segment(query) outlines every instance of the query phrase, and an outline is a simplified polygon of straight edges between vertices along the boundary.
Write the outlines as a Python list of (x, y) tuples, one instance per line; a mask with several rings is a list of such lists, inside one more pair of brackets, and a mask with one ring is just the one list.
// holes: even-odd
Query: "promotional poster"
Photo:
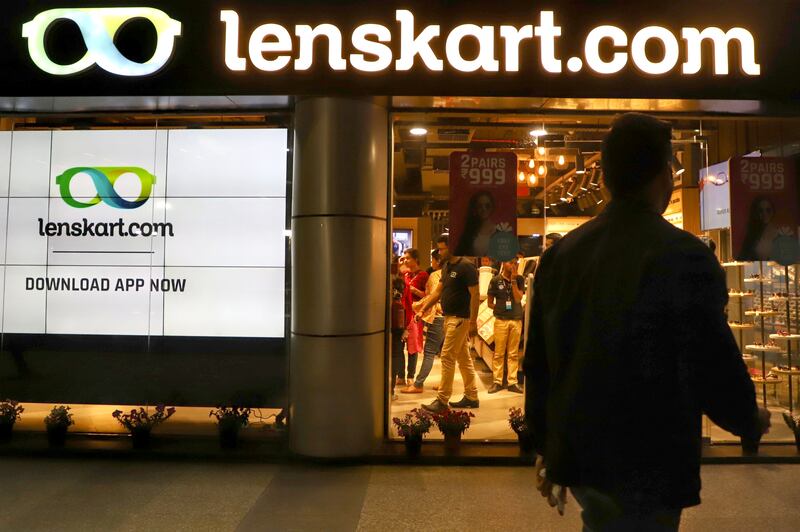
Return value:
[(798, 227), (800, 220), (798, 206), (796, 166), (793, 160), (786, 158), (756, 157), (737, 157), (730, 161), (731, 181), (731, 235), (734, 257), (740, 261), (773, 261), (783, 265), (796, 264), (800, 259), (800, 246), (798, 242)]
[(513, 153), (485, 152), (453, 152), (450, 161), (450, 243), (453, 253), (458, 256), (480, 257), (488, 256), (495, 260), (511, 260), (518, 250), (516, 210), (516, 179), (517, 157)]

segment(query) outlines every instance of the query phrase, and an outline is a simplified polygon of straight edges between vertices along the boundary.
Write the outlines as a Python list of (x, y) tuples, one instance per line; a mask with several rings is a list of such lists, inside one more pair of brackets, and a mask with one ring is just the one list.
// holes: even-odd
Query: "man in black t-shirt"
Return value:
[(508, 361), (508, 391), (522, 394), (523, 390), (517, 385), (517, 375), (519, 367), (519, 345), (521, 336), (523, 315), (522, 298), (524, 287), (524, 278), (516, 274), (517, 266), (516, 261), (502, 262), (500, 274), (492, 278), (489, 285), (487, 295), (488, 306), (493, 309), (495, 319), (494, 326), (494, 352), (492, 368), (493, 374), (493, 385), (488, 389), (489, 394), (497, 393), (503, 389), (503, 378), (504, 360), (507, 353)]
[[(417, 315), (417, 319), (421, 318), (428, 309), (441, 299), (441, 304), (444, 317), (444, 341), (441, 354), (442, 376), (437, 398), (430, 404), (423, 404), (423, 408), (431, 412), (441, 412), (448, 409), (448, 405), (458, 408), (479, 408), (479, 403), (476, 382), (477, 377), (467, 343), (467, 337), (477, 335), (477, 316), (479, 304), (478, 275), (477, 270), (473, 264), (462, 258), (452, 256), (449, 251), (447, 236), (442, 236), (437, 241), (437, 247), (443, 264), (441, 281)], [(459, 402), (449, 402), (452, 393), (456, 362), (458, 363), (464, 383), (465, 395)]]

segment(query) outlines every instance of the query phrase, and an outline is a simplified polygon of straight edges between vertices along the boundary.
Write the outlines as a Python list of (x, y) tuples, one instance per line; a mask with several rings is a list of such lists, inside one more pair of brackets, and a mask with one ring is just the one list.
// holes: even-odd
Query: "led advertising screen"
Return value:
[(51, 131), (18, 131), (0, 136), (0, 158), (9, 162), (0, 169), (0, 263), (2, 267), (2, 329), (3, 333), (46, 334), (283, 338), (284, 326), (287, 130), (283, 129), (195, 129), (187, 130)]

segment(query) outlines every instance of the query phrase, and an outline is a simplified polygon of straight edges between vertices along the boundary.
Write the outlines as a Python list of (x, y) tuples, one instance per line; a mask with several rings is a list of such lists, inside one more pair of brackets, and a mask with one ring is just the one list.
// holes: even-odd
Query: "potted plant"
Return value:
[(463, 433), (468, 429), (471, 423), (471, 419), (476, 416), (470, 412), (459, 410), (447, 410), (433, 415), (434, 420), (440, 432), (444, 435), (445, 449), (446, 453), (450, 454), (454, 454), (458, 452)]
[(10, 441), (14, 425), (20, 417), (24, 409), (18, 402), (10, 399), (0, 401), (0, 442)]
[(420, 409), (414, 409), (402, 418), (397, 417), (393, 418), (393, 423), (397, 427), (399, 435), (403, 437), (405, 441), (406, 454), (411, 457), (417, 457), (420, 453), (424, 435), (428, 433), (433, 423), (431, 416), (426, 412)]
[(218, 431), (220, 446), (225, 449), (232, 449), (236, 447), (238, 443), (240, 429), (247, 426), (251, 412), (250, 408), (234, 406), (230, 407), (224, 406), (220, 406), (210, 412), (209, 417), (214, 416), (217, 420)]
[(164, 422), (174, 414), (176, 409), (172, 407), (167, 408), (163, 405), (159, 405), (155, 407), (155, 411), (152, 415), (144, 408), (133, 409), (128, 413), (124, 413), (118, 409), (111, 414), (120, 424), (128, 430), (131, 436), (133, 448), (138, 449), (143, 449), (149, 447), (151, 430), (156, 426)]
[(71, 408), (68, 406), (55, 406), (51, 411), (49, 415), (44, 418), (44, 422), (47, 430), (47, 438), (50, 445), (56, 447), (64, 446), (69, 426), (74, 425), (73, 416), (70, 412)]
[(530, 455), (533, 451), (533, 441), (532, 436), (528, 427), (524, 413), (521, 408), (509, 408), (509, 424), (512, 429), (517, 434), (520, 453), (524, 455)]
[(794, 436), (797, 449), (800, 453), (800, 416), (795, 416), (789, 412), (783, 412), (783, 416), (784, 420), (789, 427), (792, 431)]

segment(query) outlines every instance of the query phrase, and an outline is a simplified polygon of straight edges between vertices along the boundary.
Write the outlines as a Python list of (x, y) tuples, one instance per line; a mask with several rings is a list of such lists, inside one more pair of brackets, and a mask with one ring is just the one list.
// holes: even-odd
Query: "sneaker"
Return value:
[(423, 404), (422, 407), (426, 411), (434, 413), (440, 413), (448, 410), (448, 406), (440, 401), (436, 398), (432, 403), (428, 404)]
[(496, 383), (493, 383), (488, 390), (488, 394), (493, 394), (503, 390), (503, 386)]
[(517, 384), (513, 384), (515, 385), (512, 385), (507, 388), (509, 392), (520, 394), (524, 394), (524, 390)]
[(465, 395), (460, 401), (454, 402), (449, 403), (450, 406), (456, 408), (479, 408), (479, 400), (475, 399), (475, 400), (468, 399)]
[(401, 390), (400, 392), (404, 394), (419, 394), (423, 393), (423, 387), (417, 387), (413, 384), (412, 384), (407, 387)]

